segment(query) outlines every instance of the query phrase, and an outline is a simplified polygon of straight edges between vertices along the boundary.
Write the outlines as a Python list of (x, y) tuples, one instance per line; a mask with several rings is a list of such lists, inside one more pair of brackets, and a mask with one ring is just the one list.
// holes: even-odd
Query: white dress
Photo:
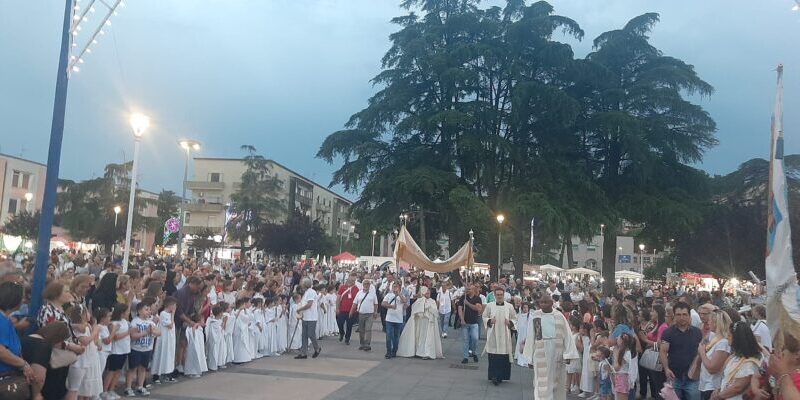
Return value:
[(326, 317), (326, 313), (325, 306), (323, 303), (324, 296), (320, 295), (319, 294), (315, 300), (315, 303), (318, 309), (318, 320), (316, 326), (316, 330), (317, 338), (320, 339), (327, 335), (326, 331), (327, 327), (325, 325)]
[(205, 344), (203, 330), (200, 328), (194, 329), (188, 326), (186, 330), (187, 344), (184, 371), (185, 375), (200, 375), (204, 372), (208, 372), (205, 350)]
[(276, 307), (269, 307), (263, 311), (263, 321), (264, 321), (262, 334), (263, 346), (259, 351), (266, 356), (275, 356), (279, 355), (277, 347), (277, 325), (276, 321), (277, 317), (277, 311)]
[(161, 334), (156, 339), (154, 348), (153, 359), (151, 367), (151, 375), (157, 375), (168, 374), (172, 373), (175, 369), (176, 338), (174, 326), (166, 327), (173, 324), (173, 315), (167, 311), (162, 311), (159, 315), (159, 321), (158, 328)]
[(245, 311), (250, 317), (249, 331), (250, 337), (250, 341), (251, 359), (256, 359), (264, 356), (259, 352), (259, 346), (260, 342), (259, 340), (261, 331), (260, 326), (260, 322), (259, 317), (260, 311), (253, 308)]
[(328, 324), (330, 335), (335, 336), (339, 336), (338, 326), (336, 322), (336, 313), (335, 311), (337, 298), (336, 294), (330, 293), (327, 295), (328, 303), (327, 301), (328, 307), (327, 322)]
[(530, 312), (524, 314), (518, 314), (516, 328), (517, 326), (517, 342), (515, 346), (515, 356), (517, 365), (527, 368), (529, 364), (531, 364), (530, 360), (524, 355), (520, 348), (520, 344), (522, 344), (527, 336), (528, 327), (529, 323)]
[(302, 342), (302, 331), (301, 320), (297, 319), (296, 315), (297, 313), (297, 305), (293, 303), (290, 306), (289, 316), (287, 321), (289, 328), (287, 333), (288, 337), (288, 348), (293, 350), (297, 350), (301, 348)]
[(253, 358), (252, 356), (250, 328), (251, 319), (249, 313), (245, 310), (238, 310), (234, 315), (234, 325), (232, 334), (233, 358), (233, 362), (240, 363), (250, 362)]
[(583, 336), (580, 343), (576, 344), (577, 345), (582, 346), (582, 371), (580, 381), (580, 390), (584, 392), (592, 393), (594, 389), (594, 374), (591, 373), (591, 339), (587, 336)]
[(206, 320), (205, 337), (205, 346), (208, 370), (215, 371), (220, 367), (224, 366), (226, 357), (226, 345), (224, 339), (224, 334), (221, 319), (217, 319), (212, 315)]
[(225, 364), (233, 362), (234, 354), (233, 339), (233, 335), (235, 324), (235, 317), (230, 313), (224, 313), (223, 318), (225, 326), (224, 327), (224, 337), (226, 348), (226, 353)]
[(277, 327), (277, 336), (276, 334), (277, 349), (278, 353), (282, 353), (286, 351), (287, 347), (288, 337), (287, 338), (288, 325), (286, 313), (286, 305), (278, 305), (277, 308), (278, 315), (276, 323)]
[[(93, 397), (98, 396), (103, 391), (102, 372), (100, 369), (100, 360), (99, 349), (95, 343), (89, 343), (82, 354), (78, 356), (77, 361), (70, 365), (68, 375), (68, 382), (75, 380), (80, 382), (78, 393), (79, 396)], [(91, 336), (91, 327), (87, 325), (84, 331), (76, 334), (77, 338)]]

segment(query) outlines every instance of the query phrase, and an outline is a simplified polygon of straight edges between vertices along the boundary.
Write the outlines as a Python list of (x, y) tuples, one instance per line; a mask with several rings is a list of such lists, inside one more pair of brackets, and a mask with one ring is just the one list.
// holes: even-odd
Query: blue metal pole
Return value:
[(44, 194), (39, 225), (37, 253), (33, 277), (33, 281), (30, 314), (35, 317), (42, 303), (42, 292), (44, 288), (48, 267), (50, 240), (56, 202), (59, 170), (64, 127), (68, 82), (68, 61), (70, 41), (70, 26), (73, 0), (66, 0), (59, 60), (57, 74), (56, 87), (51, 129)]

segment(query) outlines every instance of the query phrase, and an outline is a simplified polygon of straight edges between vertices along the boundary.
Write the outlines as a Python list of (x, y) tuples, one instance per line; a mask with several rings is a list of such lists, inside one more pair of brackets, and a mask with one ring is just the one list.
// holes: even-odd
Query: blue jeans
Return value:
[(440, 324), (440, 329), (442, 334), (447, 334), (448, 330), (449, 322), (451, 314), (450, 312), (446, 313), (441, 313), (439, 314)]
[(687, 377), (676, 377), (673, 383), (673, 387), (678, 397), (682, 400), (700, 400), (701, 398), (697, 380), (692, 380)]
[(400, 336), (403, 329), (404, 325), (403, 323), (392, 322), (386, 321), (386, 344), (387, 354), (394, 356), (397, 352)]
[(479, 336), (479, 324), (466, 324), (462, 326), (463, 338), (463, 350), (464, 358), (469, 358), (471, 349), (473, 355), (477, 356), (477, 347)]

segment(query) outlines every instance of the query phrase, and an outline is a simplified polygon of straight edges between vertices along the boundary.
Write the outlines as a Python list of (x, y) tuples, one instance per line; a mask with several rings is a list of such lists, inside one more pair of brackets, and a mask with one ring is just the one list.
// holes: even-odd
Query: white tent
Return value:
[(637, 272), (633, 271), (621, 270), (623, 271), (616, 271), (615, 276), (616, 279), (642, 279), (643, 275)]
[(553, 265), (549, 264), (544, 264), (546, 265), (541, 265), (539, 268), (540, 272), (560, 272), (564, 271), (563, 269)]
[(599, 272), (591, 269), (585, 268), (573, 268), (575, 269), (571, 269), (564, 271), (568, 274), (585, 275), (590, 275), (595, 276), (600, 274)]

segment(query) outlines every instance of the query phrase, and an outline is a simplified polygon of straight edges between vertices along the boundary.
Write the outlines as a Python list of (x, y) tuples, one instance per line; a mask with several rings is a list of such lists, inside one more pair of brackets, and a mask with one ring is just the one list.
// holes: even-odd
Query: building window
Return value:
[(643, 257), (643, 261), (646, 263), (650, 263), (651, 261), (651, 257), (647, 256), (648, 257)]
[(12, 176), (12, 187), (17, 188), (28, 189), (30, 181), (30, 174), (20, 171), (14, 170)]
[(184, 224), (188, 224), (187, 225), (190, 223), (190, 219), (191, 213), (189, 212), (185, 212)]
[(596, 251), (596, 247), (594, 246), (588, 246), (587, 249), (588, 252), (592, 252)]
[(578, 261), (574, 261), (573, 260), (572, 265), (573, 268), (578, 267)]
[(17, 199), (9, 199), (8, 212), (9, 214), (13, 215), (17, 213), (17, 209), (18, 203)]
[(209, 180), (211, 182), (221, 182), (221, 173), (210, 173)]

